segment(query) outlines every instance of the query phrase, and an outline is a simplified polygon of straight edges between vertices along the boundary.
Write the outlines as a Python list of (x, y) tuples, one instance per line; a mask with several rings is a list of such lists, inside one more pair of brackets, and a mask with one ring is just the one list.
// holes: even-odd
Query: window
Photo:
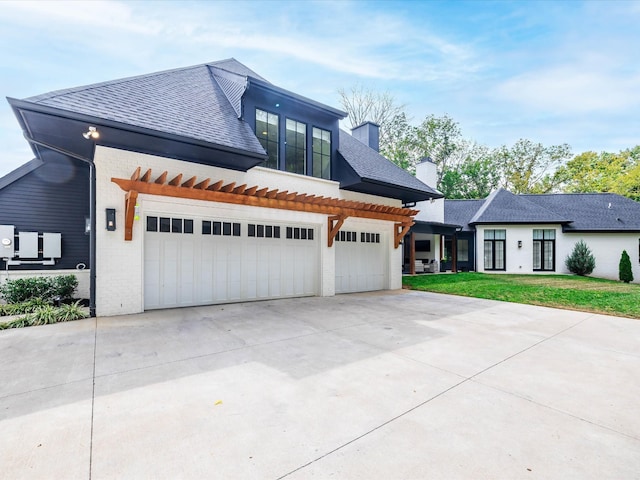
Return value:
[(469, 260), (469, 243), (467, 239), (457, 239), (457, 261), (466, 262)]
[(555, 229), (533, 229), (533, 270), (544, 271), (555, 271)]
[(164, 217), (146, 216), (146, 230), (149, 232), (157, 232), (193, 234), (193, 220), (191, 219), (172, 218)]
[(279, 123), (279, 116), (256, 108), (256, 135), (269, 157), (264, 165), (269, 168), (279, 169), (279, 163), (278, 150), (279, 142), (279, 131), (278, 127)]
[(306, 174), (306, 124), (289, 119), (286, 119), (286, 130), (285, 167), (286, 171), (301, 174)]
[(313, 127), (313, 176), (318, 178), (331, 179), (331, 169), (330, 165), (331, 155), (331, 132), (319, 128)]
[(506, 230), (484, 230), (484, 270), (505, 270), (506, 263), (505, 258), (506, 254), (505, 250)]

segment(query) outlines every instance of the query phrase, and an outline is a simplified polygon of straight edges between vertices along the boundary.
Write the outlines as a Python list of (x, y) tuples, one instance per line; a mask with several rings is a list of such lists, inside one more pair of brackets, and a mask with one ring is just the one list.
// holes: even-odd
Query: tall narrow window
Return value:
[(484, 230), (484, 270), (506, 270), (506, 251), (505, 247), (506, 237), (506, 230)]
[(318, 178), (331, 179), (331, 132), (329, 131), (313, 127), (313, 176)]
[(271, 168), (278, 169), (279, 165), (278, 148), (279, 142), (278, 115), (274, 114), (258, 109), (256, 109), (256, 135), (268, 155), (268, 158), (264, 165), (265, 166)]
[(457, 261), (462, 262), (467, 262), (469, 259), (469, 243), (467, 239), (457, 239)]
[(555, 271), (555, 229), (533, 229), (533, 270), (542, 271)]
[(286, 119), (286, 137), (285, 160), (285, 169), (289, 172), (301, 174), (305, 174), (306, 166), (306, 124), (290, 119)]

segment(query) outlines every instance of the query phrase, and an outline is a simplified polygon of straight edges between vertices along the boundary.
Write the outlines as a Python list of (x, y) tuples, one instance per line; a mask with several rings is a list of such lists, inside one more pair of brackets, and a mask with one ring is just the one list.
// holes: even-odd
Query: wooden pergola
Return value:
[(366, 218), (394, 222), (394, 247), (397, 248), (406, 234), (414, 223), (413, 218), (418, 212), (417, 210), (306, 194), (302, 193), (283, 191), (255, 186), (248, 187), (247, 184), (238, 185), (234, 182), (226, 183), (221, 179), (212, 183), (211, 177), (198, 181), (195, 175), (183, 181), (182, 173), (167, 181), (169, 172), (165, 171), (152, 181), (152, 170), (148, 168), (143, 175), (141, 167), (137, 167), (130, 179), (112, 178), (111, 181), (117, 184), (125, 192), (125, 241), (132, 241), (135, 205), (139, 194), (145, 194), (243, 205), (324, 214), (328, 216), (328, 247), (332, 246), (336, 235), (347, 217)]

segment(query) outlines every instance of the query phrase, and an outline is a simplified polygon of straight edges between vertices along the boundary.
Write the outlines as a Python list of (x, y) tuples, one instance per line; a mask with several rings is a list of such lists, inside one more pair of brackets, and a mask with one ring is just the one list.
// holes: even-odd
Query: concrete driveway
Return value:
[(10, 479), (277, 479), (338, 478), (343, 479), (510, 478), (539, 479), (640, 479), (640, 321), (598, 315), (435, 294), (402, 291), (178, 309), (0, 332), (0, 477)]

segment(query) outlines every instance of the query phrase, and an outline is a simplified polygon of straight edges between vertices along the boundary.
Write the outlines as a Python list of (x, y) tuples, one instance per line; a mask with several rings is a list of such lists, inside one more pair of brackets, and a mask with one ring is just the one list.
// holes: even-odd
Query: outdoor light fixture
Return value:
[(88, 126), (88, 131), (82, 134), (84, 138), (88, 140), (92, 139), (94, 140), (98, 139), (100, 135), (95, 126)]
[(518, 240), (518, 248), (521, 248), (522, 246), (522, 241), (520, 240)]

